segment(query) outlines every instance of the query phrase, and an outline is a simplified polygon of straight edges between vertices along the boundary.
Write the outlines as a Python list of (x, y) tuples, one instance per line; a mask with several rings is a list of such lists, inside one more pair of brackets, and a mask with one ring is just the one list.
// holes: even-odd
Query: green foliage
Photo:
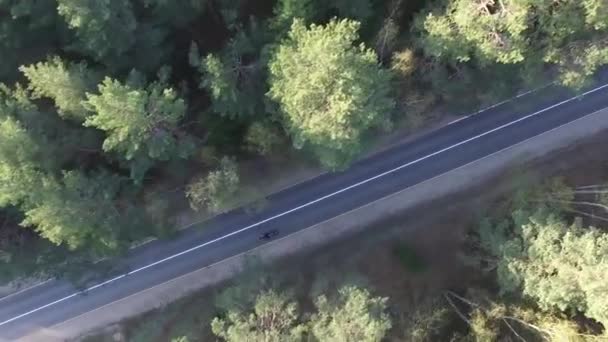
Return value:
[(17, 69), (19, 65), (37, 60), (43, 57), (53, 48), (54, 41), (58, 33), (57, 26), (58, 18), (55, 1), (9, 0), (0, 0), (0, 56), (2, 56), (2, 63), (0, 63), (0, 81), (5, 82), (17, 78)]
[(100, 78), (96, 73), (89, 70), (84, 62), (78, 63), (67, 63), (58, 57), (52, 57), (45, 62), (41, 62), (28, 66), (22, 66), (20, 69), (24, 75), (29, 81), (29, 88), (32, 92), (35, 98), (47, 97), (53, 99), (58, 110), (61, 115), (67, 118), (72, 118), (82, 122), (89, 113), (82, 104), (86, 99), (85, 93), (93, 91)]
[(269, 96), (280, 104), (284, 125), (290, 133), (296, 148), (311, 147), (314, 153), (327, 168), (334, 169), (344, 167), (360, 153), (362, 136), (369, 128), (387, 123), (389, 114), (395, 105), (390, 96), (389, 81), (390, 77), (389, 73), (379, 68), (374, 51), (367, 49), (364, 45), (352, 46), (358, 38), (359, 23), (349, 20), (333, 20), (325, 26), (312, 25), (308, 29), (301, 20), (296, 20), (292, 25), (288, 38), (281, 43), (270, 62), (271, 86)]
[(274, 9), (274, 16), (272, 24), (274, 27), (280, 31), (288, 31), (292, 24), (293, 20), (297, 18), (307, 23), (311, 23), (318, 15), (319, 7), (315, 0), (277, 0)]
[[(523, 294), (534, 299), (539, 306), (545, 310), (554, 309), (565, 311), (579, 311), (605, 325), (608, 323), (608, 303), (603, 295), (608, 289), (603, 277), (608, 267), (605, 257), (608, 253), (608, 235), (593, 228), (582, 229), (578, 223), (568, 227), (564, 221), (553, 215), (541, 211), (530, 217), (528, 222), (518, 217), (512, 231), (504, 225), (494, 226), (500, 229), (483, 229), (484, 233), (480, 234), (481, 243), (491, 254), (496, 256), (498, 281), (502, 291), (509, 293), (521, 290)], [(513, 216), (521, 215), (517, 213)]]
[(163, 0), (140, 0), (143, 4), (145, 8), (149, 9), (155, 16), (160, 23), (165, 24), (167, 23), (180, 28), (185, 26), (193, 20), (204, 11), (208, 3), (206, 0), (187, 0), (183, 1)]
[(593, 39), (573, 42), (563, 49), (554, 51), (547, 54), (544, 60), (557, 64), (560, 70), (560, 80), (562, 84), (574, 88), (579, 89), (587, 85), (590, 81), (591, 77), (599, 67), (608, 64), (608, 40), (604, 37), (598, 37)]
[(209, 54), (205, 58), (199, 59), (196, 45), (191, 45), (190, 60), (191, 65), (197, 67), (202, 76), (199, 88), (209, 90), (212, 100), (211, 109), (216, 113), (234, 119), (250, 118), (256, 115), (263, 114), (265, 109), (263, 101), (266, 90), (266, 75), (264, 61), (260, 59), (261, 50), (268, 40), (267, 32), (253, 20), (247, 29), (240, 28), (235, 35), (222, 50), (220, 54)]
[(38, 158), (41, 152), (39, 147), (24, 128), (14, 119), (10, 117), (0, 117), (0, 208), (8, 204), (17, 205), (26, 199), (31, 196), (32, 192), (40, 187), (37, 171), (39, 159)]
[(245, 137), (245, 141), (249, 150), (264, 156), (271, 156), (278, 150), (283, 147), (284, 139), (279, 130), (270, 122), (255, 122), (249, 127)]
[(440, 297), (436, 297), (415, 305), (414, 311), (404, 314), (404, 321), (394, 325), (398, 328), (402, 327), (404, 330), (401, 336), (411, 342), (424, 342), (438, 340), (445, 328), (451, 322), (450, 311), (445, 302)]
[(311, 319), (311, 329), (314, 336), (321, 341), (351, 342), (360, 341), (373, 342), (382, 340), (386, 333), (391, 327), (391, 322), (386, 310), (387, 298), (374, 297), (366, 290), (351, 286), (345, 286), (339, 290), (339, 296), (334, 302), (323, 295), (316, 299), (317, 312)]
[(137, 27), (137, 23), (132, 9), (131, 2), (127, 0), (57, 0), (58, 5), (57, 11), (65, 20), (71, 29), (75, 30), (78, 40), (74, 46), (102, 62), (106, 58), (111, 58), (119, 56), (131, 48), (135, 40), (134, 33)]
[(189, 342), (190, 340), (185, 336), (180, 336), (182, 337), (177, 337), (172, 339), (171, 342)]
[(297, 304), (289, 299), (287, 295), (274, 292), (275, 291), (261, 292), (256, 298), (252, 313), (233, 311), (228, 313), (225, 319), (216, 318), (211, 322), (211, 326), (213, 333), (229, 342), (252, 341), (265, 341), (272, 342), (295, 341), (303, 341), (302, 337), (304, 332), (304, 326), (298, 324), (298, 318), (299, 314)]
[(136, 182), (140, 182), (148, 168), (152, 166), (155, 160), (164, 161), (174, 158), (186, 158), (192, 154), (194, 145), (191, 138), (179, 129), (179, 122), (184, 117), (186, 110), (186, 105), (184, 100), (178, 97), (176, 91), (169, 87), (161, 81), (152, 83), (145, 87), (138, 81), (134, 80), (135, 75), (125, 84), (107, 77), (99, 87), (99, 95), (87, 93), (87, 105), (94, 114), (86, 118), (84, 125), (98, 128), (106, 132), (107, 136), (103, 144), (104, 151), (120, 153), (127, 161), (131, 161), (131, 176)]
[(541, 67), (543, 61), (557, 64), (560, 68), (561, 80), (564, 85), (579, 88), (583, 86), (591, 75), (602, 65), (608, 63), (605, 40), (606, 30), (605, 20), (598, 20), (599, 13), (605, 13), (607, 7), (605, 3), (595, 0), (578, 2), (526, 1), (491, 1), (453, 0), (437, 7), (430, 13), (421, 13), (416, 20), (415, 27), (422, 35), (418, 42), (424, 53), (452, 65), (465, 62), (471, 62), (483, 67), (490, 68), (497, 64), (516, 64)]
[(230, 209), (236, 202), (236, 195), (239, 188), (239, 177), (237, 165), (233, 159), (224, 156), (220, 162), (219, 168), (202, 177), (196, 179), (187, 187), (186, 195), (190, 202), (191, 207), (196, 210), (206, 209), (214, 213), (221, 212)]
[(72, 250), (86, 246), (100, 254), (117, 250), (120, 246), (119, 234), (121, 229), (128, 226), (124, 216), (120, 214), (115, 202), (119, 188), (120, 179), (116, 176), (103, 173), (90, 176), (74, 171), (65, 173), (60, 181), (49, 178), (42, 179), (42, 187), (36, 190), (36, 197), (28, 204), (23, 225), (34, 226), (41, 236), (58, 245), (65, 244)]
[(475, 298), (471, 300), (461, 297), (456, 298), (473, 309), (469, 312), (468, 324), (470, 328), (468, 335), (462, 340), (467, 341), (510, 341), (514, 340), (560, 342), (593, 342), (602, 340), (601, 336), (581, 332), (583, 329), (574, 322), (554, 313), (540, 312), (528, 306), (524, 303), (511, 304), (505, 301), (494, 302), (485, 296), (479, 297), (478, 289), (469, 289)]

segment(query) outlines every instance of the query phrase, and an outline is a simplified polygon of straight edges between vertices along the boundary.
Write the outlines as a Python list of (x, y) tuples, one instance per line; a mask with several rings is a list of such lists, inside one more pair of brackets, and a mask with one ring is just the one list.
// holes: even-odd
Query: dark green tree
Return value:
[(205, 9), (208, 5), (208, 0), (185, 0), (181, 1), (163, 0), (136, 0), (139, 2), (154, 15), (155, 22), (165, 25), (169, 24), (176, 27), (181, 28), (188, 24), (198, 16), (202, 14)]
[(135, 41), (135, 32), (137, 25), (130, 0), (57, 0), (57, 11), (65, 20), (69, 27), (75, 31), (78, 40), (74, 47), (102, 62), (107, 58), (115, 58), (121, 56), (132, 47)]
[(60, 19), (57, 14), (55, 1), (9, 0), (0, 0), (0, 56), (2, 56), (2, 63), (0, 63), (0, 80), (4, 82), (15, 79), (18, 75), (18, 65), (31, 63), (42, 58), (55, 48), (56, 41), (59, 40), (61, 25), (57, 25)]
[(216, 113), (234, 119), (249, 119), (257, 115), (262, 115), (265, 110), (264, 101), (264, 94), (267, 90), (265, 61), (261, 58), (262, 48), (268, 41), (269, 36), (266, 30), (258, 25), (256, 21), (251, 21), (247, 28), (239, 28), (235, 35), (219, 54), (210, 54), (203, 58), (198, 57), (196, 45), (192, 45), (190, 55), (190, 61), (193, 66), (198, 68), (201, 75), (200, 88), (207, 89), (210, 93), (212, 101), (211, 109)]

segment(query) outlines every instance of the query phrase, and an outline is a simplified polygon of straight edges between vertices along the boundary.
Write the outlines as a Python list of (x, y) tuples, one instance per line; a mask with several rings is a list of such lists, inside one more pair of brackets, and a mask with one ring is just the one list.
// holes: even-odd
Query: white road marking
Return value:
[(507, 103), (511, 102), (514, 100), (527, 95), (556, 84), (556, 82), (552, 82), (547, 84), (546, 84), (533, 89), (529, 90), (507, 99), (483, 108), (473, 113), (454, 120), (446, 124), (449, 125), (462, 121), (486, 111)]
[(412, 165), (453, 149), (467, 143), (478, 139), (492, 133), (533, 117), (552, 109), (608, 87), (608, 83), (563, 101), (495, 128), (442, 149), (379, 174), (309, 202), (235, 231), (162, 259), (155, 262), (110, 279), (81, 291), (75, 293), (11, 318), (0, 323), (0, 327), (9, 323), (65, 301), (79, 295), (96, 289), (119, 280), (128, 276), (145, 270), (217, 242), (241, 233), (281, 217), (302, 209), (352, 189), (388, 175)]

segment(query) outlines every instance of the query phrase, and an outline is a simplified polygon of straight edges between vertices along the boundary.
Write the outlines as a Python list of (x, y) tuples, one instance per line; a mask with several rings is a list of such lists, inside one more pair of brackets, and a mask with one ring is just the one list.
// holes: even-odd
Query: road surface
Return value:
[(13, 295), (0, 299), (0, 340), (13, 341), (42, 327), (50, 327), (94, 309), (263, 244), (257, 237), (265, 231), (278, 229), (283, 236), (308, 227), (478, 159), (608, 106), (608, 77), (599, 77), (596, 85), (577, 96), (565, 89), (551, 88), (550, 97), (545, 89), (541, 98), (536, 92), (525, 95), (444, 127), (414, 141), (396, 146), (357, 163), (344, 172), (323, 175), (272, 195), (263, 211), (251, 215), (239, 209), (219, 216), (205, 223), (205, 229), (196, 227), (183, 231), (177, 238), (167, 241), (155, 241), (132, 250), (123, 262), (130, 272), (117, 275), (87, 288), (85, 292), (79, 291), (66, 281), (54, 280)]

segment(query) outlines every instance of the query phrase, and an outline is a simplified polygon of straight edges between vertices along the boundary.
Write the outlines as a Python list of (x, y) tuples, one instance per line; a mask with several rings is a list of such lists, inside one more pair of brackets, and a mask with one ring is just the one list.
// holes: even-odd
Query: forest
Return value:
[(433, 107), (470, 108), (508, 96), (519, 90), (552, 80), (578, 90), (591, 83), (595, 72), (608, 61), (608, 3), (602, 0), (565, 1), (531, 0), (438, 0), (434, 1), (370, 0), (44, 0), (0, 0), (0, 260), (2, 281), (33, 275), (57, 275), (88, 268), (92, 261), (123, 254), (132, 244), (152, 236), (164, 238), (173, 234), (170, 200), (155, 191), (157, 184), (175, 184), (194, 210), (224, 211), (240, 190), (238, 164), (250, 158), (268, 158), (293, 152), (330, 170), (343, 170), (365, 151), (370, 139), (399, 125), (419, 126)]

